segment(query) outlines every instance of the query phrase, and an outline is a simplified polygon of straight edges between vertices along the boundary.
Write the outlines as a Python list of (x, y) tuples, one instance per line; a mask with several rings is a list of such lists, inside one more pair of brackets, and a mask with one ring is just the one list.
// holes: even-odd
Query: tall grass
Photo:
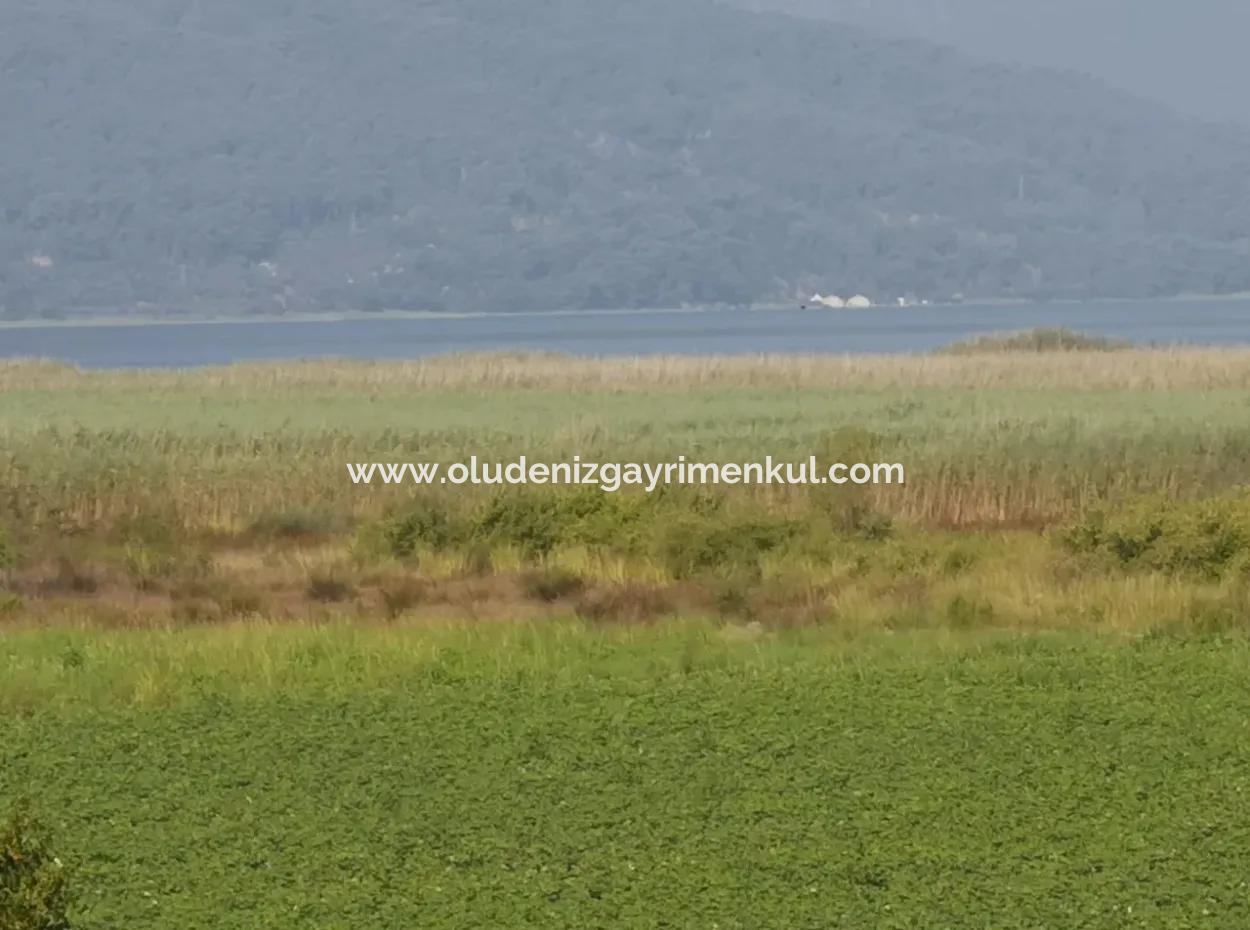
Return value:
[[(1250, 351), (1129, 350), (1115, 353), (992, 353), (970, 357), (573, 360), (553, 357), (475, 356), (407, 364), (300, 363), (172, 372), (89, 373), (41, 362), (0, 365), (0, 621), (52, 616), (197, 622), (253, 616), (549, 615), (649, 619), (680, 611), (741, 618), (836, 619), (844, 626), (913, 626), (938, 613), (960, 623), (1032, 627), (1085, 621), (1126, 629), (1235, 609), (1242, 591), (1234, 577), (1176, 579), (1168, 571), (1126, 582), (1119, 567), (1064, 566), (1062, 551), (1044, 538), (1100, 509), (1130, 508), (1146, 494), (1161, 508), (1201, 499), (1235, 500), (1250, 454)], [(346, 462), (462, 461), (473, 455), (485, 460), (671, 461), (744, 462), (762, 459), (900, 462), (908, 483), (848, 491), (829, 488), (716, 488), (662, 495), (500, 491), (492, 488), (355, 486), (347, 479)], [(949, 553), (978, 552), (971, 567), (946, 572)], [(431, 540), (431, 514), (440, 514), (445, 540)], [(600, 501), (571, 519), (568, 502)]]
[[(206, 384), (194, 389), (111, 387), (48, 390), (0, 397), (0, 502), (18, 523), (98, 526), (151, 510), (156, 502), (188, 526), (237, 532), (258, 522), (302, 513), (361, 519), (382, 515), (405, 496), (395, 489), (354, 487), (347, 479), (346, 462), (496, 460), (528, 459), (665, 462), (682, 455), (710, 462), (747, 462), (771, 455), (780, 460), (885, 461), (903, 463), (910, 479), (904, 487), (877, 487), (868, 494), (870, 506), (900, 519), (936, 526), (1044, 524), (1067, 518), (1100, 500), (1156, 491), (1182, 497), (1225, 490), (1242, 482), (1250, 441), (1246, 389), (1156, 391), (1045, 389), (748, 388), (658, 389), (630, 393), (548, 390), (380, 391), (365, 388), (242, 390)], [(796, 495), (775, 489), (739, 493), (788, 500)], [(455, 489), (456, 498), (472, 495), (472, 489)]]
[(890, 387), (1039, 388), (1250, 388), (1250, 350), (1242, 348), (1131, 348), (1113, 353), (1068, 351), (1071, 340), (1039, 336), (979, 343), (975, 359), (956, 351), (923, 355), (869, 356), (841, 355), (771, 355), (702, 357), (668, 356), (593, 358), (555, 354), (480, 353), (432, 357), (410, 362), (321, 361), (241, 364), (180, 371), (163, 370), (87, 372), (68, 365), (38, 360), (0, 362), (0, 391), (164, 389), (272, 391), (290, 388), (436, 390), (533, 388), (632, 391), (660, 388), (797, 388)]
[[(773, 632), (686, 620), (650, 626), (592, 626), (572, 621), (498, 625), (434, 624), (394, 626), (333, 623), (314, 626), (294, 626), (265, 622), (239, 622), (195, 629), (108, 632), (61, 629), (25, 630), (0, 638), (0, 713), (56, 712), (113, 707), (157, 707), (222, 698), (262, 698), (294, 692), (323, 698), (384, 691), (402, 681), (477, 681), (504, 684), (536, 677), (561, 687), (597, 677), (645, 682), (686, 678), (731, 667), (749, 675), (803, 666), (853, 674), (861, 666), (895, 667), (997, 655), (1028, 654), (1039, 638), (984, 630), (932, 629), (904, 638), (877, 631), (848, 638), (835, 629), (812, 627)], [(1122, 639), (1070, 630), (1041, 638), (1059, 644), (1115, 644)], [(1244, 662), (1245, 648), (1236, 651)]]

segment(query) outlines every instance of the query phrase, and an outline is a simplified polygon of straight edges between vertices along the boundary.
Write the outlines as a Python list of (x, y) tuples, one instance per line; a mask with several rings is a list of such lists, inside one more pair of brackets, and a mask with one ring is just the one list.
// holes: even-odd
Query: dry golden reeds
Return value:
[(215, 389), (268, 390), (305, 387), (422, 390), (492, 389), (532, 389), (620, 391), (672, 388), (948, 388), (1187, 389), (1250, 389), (1250, 350), (1242, 348), (1161, 348), (1098, 352), (980, 352), (972, 355), (952, 354), (863, 356), (841, 355), (771, 355), (692, 358), (672, 356), (590, 358), (547, 354), (478, 354), (439, 356), (408, 362), (368, 362), (344, 360), (241, 364), (192, 370), (88, 371), (48, 361), (0, 362), (0, 392), (21, 390), (98, 389)]

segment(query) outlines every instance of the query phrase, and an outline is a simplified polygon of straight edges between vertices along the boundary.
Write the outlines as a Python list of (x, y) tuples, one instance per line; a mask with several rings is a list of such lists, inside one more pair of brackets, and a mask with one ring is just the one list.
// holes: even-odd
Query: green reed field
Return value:
[[(1250, 920), (1247, 882), (1250, 547), (1250, 351), (1118, 349), (1025, 339), (923, 357), (593, 360), (482, 355), (405, 364), (304, 363), (175, 372), (88, 373), (45, 363), (0, 364), (0, 838), (8, 804), (28, 797), (62, 863), (25, 854), (68, 882), (71, 927), (332, 927), (1109, 928), (1241, 927)], [(707, 487), (607, 494), (591, 489), (352, 486), (345, 462), (458, 460), (480, 458), (749, 461), (763, 457), (903, 463), (908, 483), (864, 489)], [(17, 922), (13, 856), (0, 859), (0, 928), (49, 930), (58, 924)]]
[[(246, 619), (532, 619), (546, 616), (629, 621), (689, 615), (779, 626), (830, 624), (844, 630), (933, 626), (1147, 630), (1158, 626), (1235, 624), (1245, 603), (1250, 501), (1243, 492), (1250, 455), (1250, 353), (1238, 350), (994, 351), (993, 347), (924, 357), (592, 360), (498, 356), (461, 357), (406, 364), (305, 363), (172, 372), (86, 373), (40, 362), (0, 366), (0, 614), (9, 620), (130, 626)], [(473, 454), (487, 461), (534, 460), (747, 462), (762, 459), (900, 462), (907, 484), (858, 489), (707, 487), (607, 494), (591, 489), (354, 486), (346, 462), (463, 461)]]

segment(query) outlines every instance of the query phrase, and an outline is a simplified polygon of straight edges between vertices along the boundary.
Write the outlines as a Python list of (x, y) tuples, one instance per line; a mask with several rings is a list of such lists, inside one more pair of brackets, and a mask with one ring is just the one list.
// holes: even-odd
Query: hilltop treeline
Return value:
[(1185, 119), (1081, 77), (987, 65), (926, 44), (881, 39), (840, 26), (744, 12), (696, 0), (680, 2), (400, 0), (99, 0), (89, 6), (48, 0), (9, 11), (0, 38), (0, 314), (19, 317), (90, 307), (222, 310), (573, 308), (744, 302), (788, 297), (810, 288), (844, 293), (1008, 296), (1135, 295), (1250, 290), (1250, 135)]

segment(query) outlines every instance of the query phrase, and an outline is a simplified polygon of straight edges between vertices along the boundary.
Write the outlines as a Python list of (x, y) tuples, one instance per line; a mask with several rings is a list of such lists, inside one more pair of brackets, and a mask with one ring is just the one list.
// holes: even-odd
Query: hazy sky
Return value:
[(739, 0), (741, 5), (756, 9), (777, 9), (849, 20), (886, 31), (923, 37), (1001, 59), (1083, 71), (1144, 96), (1152, 97), (1197, 116), (1250, 122), (1250, 0)]

